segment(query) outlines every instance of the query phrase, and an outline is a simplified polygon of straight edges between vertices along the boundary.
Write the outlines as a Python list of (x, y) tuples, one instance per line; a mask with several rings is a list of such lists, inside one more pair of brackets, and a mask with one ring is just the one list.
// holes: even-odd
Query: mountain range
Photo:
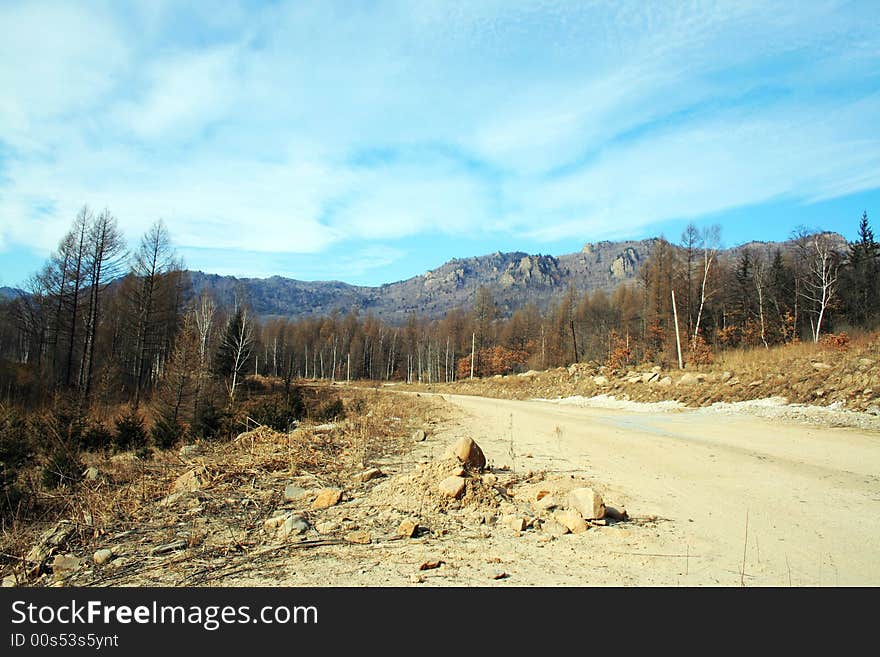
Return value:
[[(255, 313), (265, 318), (278, 317), (296, 318), (325, 315), (337, 310), (343, 313), (356, 308), (362, 315), (370, 312), (382, 320), (397, 324), (405, 322), (410, 312), (429, 318), (439, 318), (455, 307), (469, 308), (482, 285), (490, 289), (502, 315), (508, 315), (528, 302), (533, 302), (543, 310), (572, 284), (581, 293), (602, 289), (609, 293), (622, 283), (634, 280), (659, 239), (654, 238), (646, 240), (586, 243), (580, 252), (556, 256), (515, 252), (501, 253), (451, 260), (437, 268), (408, 279), (375, 287), (357, 286), (337, 281), (306, 282), (277, 276), (263, 279), (223, 276), (195, 271), (190, 272), (194, 292), (210, 291), (221, 303), (232, 304), (237, 290), (242, 287)], [(719, 252), (719, 258), (736, 258), (745, 248), (757, 253), (770, 253), (777, 248), (786, 251), (793, 248), (793, 242), (752, 242)], [(847, 243), (841, 235), (832, 234), (840, 249)]]

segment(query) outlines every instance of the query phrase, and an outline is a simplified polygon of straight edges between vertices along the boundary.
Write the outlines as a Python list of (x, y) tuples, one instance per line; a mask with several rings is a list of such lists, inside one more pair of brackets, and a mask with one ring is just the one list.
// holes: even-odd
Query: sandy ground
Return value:
[[(439, 457), (454, 438), (468, 434), (482, 446), (492, 467), (507, 466), (518, 473), (546, 471), (547, 477), (583, 477), (603, 494), (608, 504), (626, 507), (634, 521), (548, 539), (538, 531), (514, 532), (504, 527), (462, 523), (460, 530), (408, 540), (318, 548), (280, 558), (256, 577), (223, 578), (223, 585), (444, 586), (604, 585), (841, 586), (880, 584), (880, 434), (853, 429), (810, 427), (752, 416), (688, 411), (648, 413), (535, 401), (513, 401), (466, 396), (436, 395), (446, 419), (412, 456), (413, 460)], [(443, 560), (441, 568), (419, 572), (421, 562)]]

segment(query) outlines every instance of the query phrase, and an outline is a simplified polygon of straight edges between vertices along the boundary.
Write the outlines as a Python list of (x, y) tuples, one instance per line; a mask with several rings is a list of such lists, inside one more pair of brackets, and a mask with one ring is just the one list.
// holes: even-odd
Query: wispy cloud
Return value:
[[(880, 17), (871, 3), (815, 2), (797, 6), (764, 2), (692, 3), (425, 2), (385, 2), (359, 10), (348, 3), (244, 2), (215, 7), (159, 1), (133, 5), (8, 2), (0, 6), (0, 23), (7, 27), (0, 49), (0, 248), (51, 249), (81, 203), (111, 207), (132, 238), (158, 217), (165, 217), (184, 252), (216, 255), (216, 270), (235, 262), (234, 273), (266, 273), (264, 263), (334, 276), (341, 261), (352, 271), (384, 266), (401, 254), (387, 245), (404, 237), (517, 235), (535, 241), (632, 235), (672, 218), (701, 216), (781, 198), (810, 203), (880, 187)], [(379, 254), (350, 259), (352, 239)]]

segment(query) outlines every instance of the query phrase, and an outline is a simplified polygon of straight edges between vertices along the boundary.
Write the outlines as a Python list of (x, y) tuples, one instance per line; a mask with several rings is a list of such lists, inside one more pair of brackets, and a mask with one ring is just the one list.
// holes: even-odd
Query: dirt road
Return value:
[[(880, 575), (880, 435), (851, 429), (814, 428), (745, 416), (725, 416), (694, 412), (646, 413), (565, 406), (551, 402), (502, 400), (467, 396), (442, 395), (459, 412), (461, 427), (470, 433), (496, 465), (509, 465), (518, 470), (544, 470), (583, 473), (596, 481), (608, 501), (625, 506), (633, 517), (656, 516), (666, 520), (651, 527), (607, 528), (591, 534), (588, 560), (548, 560), (547, 571), (579, 569), (578, 581), (585, 584), (674, 585), (832, 585), (879, 585)], [(558, 578), (547, 572), (548, 583), (568, 583)]]

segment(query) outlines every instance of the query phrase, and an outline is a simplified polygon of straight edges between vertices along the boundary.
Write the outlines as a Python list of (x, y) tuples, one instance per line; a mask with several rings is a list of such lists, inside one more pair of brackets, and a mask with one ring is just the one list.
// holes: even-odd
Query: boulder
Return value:
[(567, 502), (569, 507), (577, 511), (585, 520), (599, 519), (605, 516), (605, 505), (602, 497), (592, 489), (587, 487), (572, 489), (569, 493)]
[(342, 490), (333, 488), (327, 488), (320, 491), (312, 503), (311, 508), (314, 509), (322, 509), (331, 507), (339, 503), (342, 497)]
[(451, 476), (440, 481), (438, 487), (440, 492), (449, 497), (454, 498), (459, 498), (464, 491), (466, 484), (465, 479), (459, 476)]
[(452, 445), (452, 450), (456, 457), (463, 463), (470, 467), (481, 470), (485, 467), (486, 461), (485, 455), (480, 447), (473, 439), (466, 437), (462, 437)]

